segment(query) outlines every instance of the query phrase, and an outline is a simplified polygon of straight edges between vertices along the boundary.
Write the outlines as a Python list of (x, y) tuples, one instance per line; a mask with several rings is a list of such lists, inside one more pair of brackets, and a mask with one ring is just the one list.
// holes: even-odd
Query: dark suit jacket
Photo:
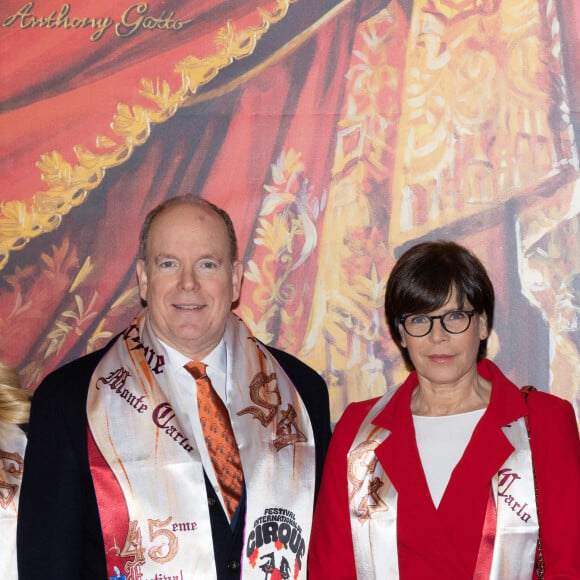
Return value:
[[(85, 580), (102, 580), (106, 578), (104, 547), (99, 515), (88, 459), (86, 401), (90, 378), (96, 366), (108, 348), (76, 360), (48, 375), (35, 393), (33, 400), (19, 510), (17, 538), (19, 580), (58, 580), (73, 578)], [(311, 420), (314, 433), (316, 457), (316, 492), (319, 485), (324, 459), (331, 435), (328, 391), (323, 380), (315, 371), (287, 353), (268, 347), (289, 376), (303, 400)], [(206, 477), (207, 500), (209, 507), (218, 580), (239, 578), (246, 505), (243, 498), (232, 530), (213, 488)]]

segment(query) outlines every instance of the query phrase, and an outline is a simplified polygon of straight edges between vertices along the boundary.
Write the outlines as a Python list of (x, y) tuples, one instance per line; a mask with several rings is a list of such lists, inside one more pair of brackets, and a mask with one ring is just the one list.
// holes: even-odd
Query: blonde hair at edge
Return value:
[(21, 387), (19, 378), (16, 370), (0, 362), (0, 421), (13, 424), (23, 424), (28, 422), (30, 411), (30, 396)]

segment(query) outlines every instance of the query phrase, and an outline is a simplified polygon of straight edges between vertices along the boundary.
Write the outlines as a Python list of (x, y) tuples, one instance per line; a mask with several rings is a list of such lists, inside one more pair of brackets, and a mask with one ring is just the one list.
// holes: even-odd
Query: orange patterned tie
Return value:
[(209, 378), (206, 373), (206, 365), (202, 363), (190, 362), (184, 366), (196, 380), (199, 416), (209, 455), (231, 519), (237, 508), (241, 497), (242, 487), (242, 467), (238, 449), (228, 412), (223, 402), (212, 386)]

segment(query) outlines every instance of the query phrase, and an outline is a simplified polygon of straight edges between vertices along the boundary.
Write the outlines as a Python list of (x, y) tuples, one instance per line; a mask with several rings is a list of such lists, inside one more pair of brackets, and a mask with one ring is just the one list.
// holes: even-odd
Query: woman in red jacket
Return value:
[(313, 525), (309, 563), (310, 579), (459, 579), (486, 578), (515, 580), (542, 577), (545, 566), (545, 578), (580, 578), (580, 443), (574, 411), (569, 402), (535, 390), (525, 397), (484, 354), (493, 319), (494, 290), (482, 263), (462, 246), (446, 241), (417, 244), (402, 255), (390, 275), (386, 293), (386, 313), (390, 331), (413, 370), (403, 384), (380, 398), (350, 405), (337, 425), (327, 457)]

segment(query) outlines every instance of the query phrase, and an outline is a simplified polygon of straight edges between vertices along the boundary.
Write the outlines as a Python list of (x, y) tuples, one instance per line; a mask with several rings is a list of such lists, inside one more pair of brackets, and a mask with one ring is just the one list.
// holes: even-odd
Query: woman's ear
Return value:
[(399, 323), (398, 326), (399, 333), (400, 337), (400, 345), (404, 348), (406, 348), (407, 347), (405, 338), (405, 334), (403, 325)]
[(485, 312), (482, 313), (478, 315), (479, 319), (479, 323), (480, 329), (479, 336), (480, 340), (485, 340), (489, 337), (489, 332), (487, 320), (487, 316)]

